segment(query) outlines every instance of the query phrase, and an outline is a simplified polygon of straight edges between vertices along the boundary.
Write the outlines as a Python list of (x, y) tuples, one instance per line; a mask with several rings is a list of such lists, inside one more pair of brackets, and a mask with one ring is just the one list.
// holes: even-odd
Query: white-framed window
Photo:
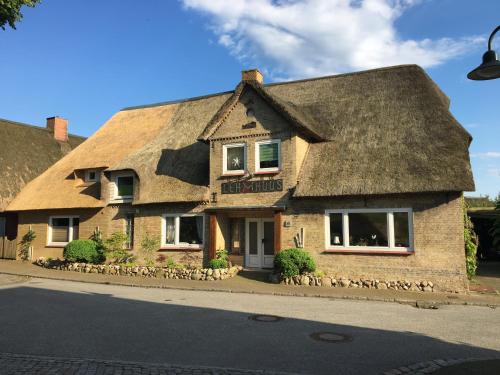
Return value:
[(99, 181), (99, 172), (96, 170), (86, 170), (85, 173), (85, 182), (95, 182)]
[(164, 248), (175, 247), (199, 249), (203, 248), (204, 240), (204, 214), (166, 214), (162, 216), (161, 229), (161, 247)]
[(234, 144), (227, 144), (223, 145), (223, 175), (244, 174), (246, 169), (246, 162), (247, 156), (246, 147), (246, 143), (238, 143)]
[(257, 173), (262, 172), (278, 172), (281, 168), (281, 141), (278, 139), (273, 139), (269, 140), (259, 141), (255, 143), (255, 170)]
[(47, 242), (49, 246), (64, 246), (68, 243), (79, 238), (79, 216), (51, 216), (49, 219), (48, 231), (48, 235)]
[(129, 201), (133, 199), (134, 191), (134, 177), (132, 173), (121, 173), (117, 174), (113, 177), (114, 184), (114, 188), (113, 199), (115, 201)]
[(408, 208), (396, 208), (394, 209), (347, 209), (325, 210), (325, 241), (326, 249), (335, 250), (342, 249), (356, 251), (356, 250), (363, 251), (395, 251), (400, 252), (404, 251), (413, 252), (413, 216), (412, 209)]

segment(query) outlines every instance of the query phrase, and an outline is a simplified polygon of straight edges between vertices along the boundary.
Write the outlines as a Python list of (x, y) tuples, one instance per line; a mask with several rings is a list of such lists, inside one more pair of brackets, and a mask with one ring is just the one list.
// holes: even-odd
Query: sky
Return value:
[[(467, 80), (466, 73), (480, 64), (489, 34), (500, 21), (500, 1), (496, 0), (131, 0), (43, 0), (36, 8), (23, 8), (24, 17), (15, 30), (0, 30), (0, 118), (44, 126), (46, 117), (57, 115), (69, 119), (70, 133), (90, 136), (116, 112), (125, 107), (180, 99), (235, 89), (242, 70), (256, 67), (263, 71), (267, 83), (327, 75), (409, 63), (421, 65), (451, 100), (451, 112), (474, 138), (470, 148), (476, 191), (467, 195), (497, 195), (500, 191), (500, 79), (478, 82)], [(493, 48), (500, 52), (500, 32)]]

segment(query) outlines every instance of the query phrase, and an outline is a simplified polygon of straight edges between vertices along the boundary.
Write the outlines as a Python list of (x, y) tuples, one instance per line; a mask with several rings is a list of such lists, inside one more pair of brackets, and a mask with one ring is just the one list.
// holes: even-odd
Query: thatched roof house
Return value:
[[(276, 84), (262, 85), (257, 82), (248, 83), (275, 101), (277, 109), (283, 112), (297, 124), (315, 137), (305, 160), (294, 195), (300, 197), (338, 196), (395, 193), (454, 191), (474, 191), (468, 149), (472, 137), (449, 113), (449, 100), (419, 66), (410, 65)], [(209, 157), (208, 146), (198, 140), (205, 140), (223, 112), (237, 99), (245, 84), (239, 84), (235, 91), (180, 101), (124, 109), (115, 115), (79, 149), (66, 157), (29, 185), (11, 205), (9, 210), (26, 210), (56, 208), (101, 207), (106, 203), (98, 197), (83, 193), (84, 187), (77, 187), (70, 178), (75, 170), (101, 167), (110, 170), (133, 169), (142, 183), (135, 204), (208, 200), (209, 184), (208, 173)]]
[(45, 171), (57, 161), (66, 155), (84, 141), (84, 137), (69, 134), (66, 140), (57, 140), (54, 136), (54, 130), (48, 127), (44, 128), (4, 119), (0, 119), (0, 212), (4, 211), (7, 206), (22, 189), (26, 184)]
[[(170, 102), (126, 108), (116, 114), (85, 142), (27, 185), (7, 209), (21, 213), (20, 229), (37, 222), (37, 230), (45, 233), (38, 254), (60, 256), (57, 249), (78, 235), (88, 237), (95, 226), (108, 233), (122, 228), (136, 245), (147, 232), (161, 236), (161, 251), (168, 251), (176, 257), (186, 251), (200, 251), (199, 260), (213, 258), (217, 249), (228, 248), (234, 261), (256, 268), (272, 266), (275, 252), (291, 246), (306, 247), (325, 271), (335, 272), (348, 269), (358, 276), (400, 277), (403, 271), (408, 278), (439, 275), (443, 284), (462, 290), (466, 282), (463, 260), (462, 192), (475, 190), (468, 150), (472, 137), (450, 114), (448, 98), (419, 66), (405, 65), (361, 72), (266, 85), (258, 70), (244, 71), (241, 80), (233, 91)], [(67, 241), (54, 241), (51, 227), (65, 230)], [(371, 254), (369, 260), (360, 255)]]

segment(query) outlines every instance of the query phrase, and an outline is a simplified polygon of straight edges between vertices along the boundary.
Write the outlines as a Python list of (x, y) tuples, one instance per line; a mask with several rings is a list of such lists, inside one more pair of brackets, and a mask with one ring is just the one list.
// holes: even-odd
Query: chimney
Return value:
[(55, 140), (63, 142), (68, 142), (68, 120), (62, 118), (57, 116), (47, 118), (46, 128), (50, 130), (53, 134)]
[(248, 70), (242, 71), (242, 81), (256, 81), (261, 84), (263, 84), (263, 76), (261, 72), (257, 69), (250, 69), (252, 70)]

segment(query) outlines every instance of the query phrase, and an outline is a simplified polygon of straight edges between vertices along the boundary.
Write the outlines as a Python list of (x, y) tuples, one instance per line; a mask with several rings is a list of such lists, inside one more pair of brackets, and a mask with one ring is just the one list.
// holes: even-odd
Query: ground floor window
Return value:
[(48, 245), (65, 245), (71, 241), (79, 238), (79, 217), (65, 217), (59, 216), (57, 217), (50, 217), (49, 221), (48, 240)]
[(333, 250), (343, 248), (347, 248), (353, 250), (383, 250), (412, 251), (412, 209), (361, 209), (327, 210), (325, 214), (325, 226), (326, 248)]
[(204, 215), (184, 214), (165, 214), (162, 219), (162, 247), (178, 247), (201, 248), (203, 247), (204, 239)]

